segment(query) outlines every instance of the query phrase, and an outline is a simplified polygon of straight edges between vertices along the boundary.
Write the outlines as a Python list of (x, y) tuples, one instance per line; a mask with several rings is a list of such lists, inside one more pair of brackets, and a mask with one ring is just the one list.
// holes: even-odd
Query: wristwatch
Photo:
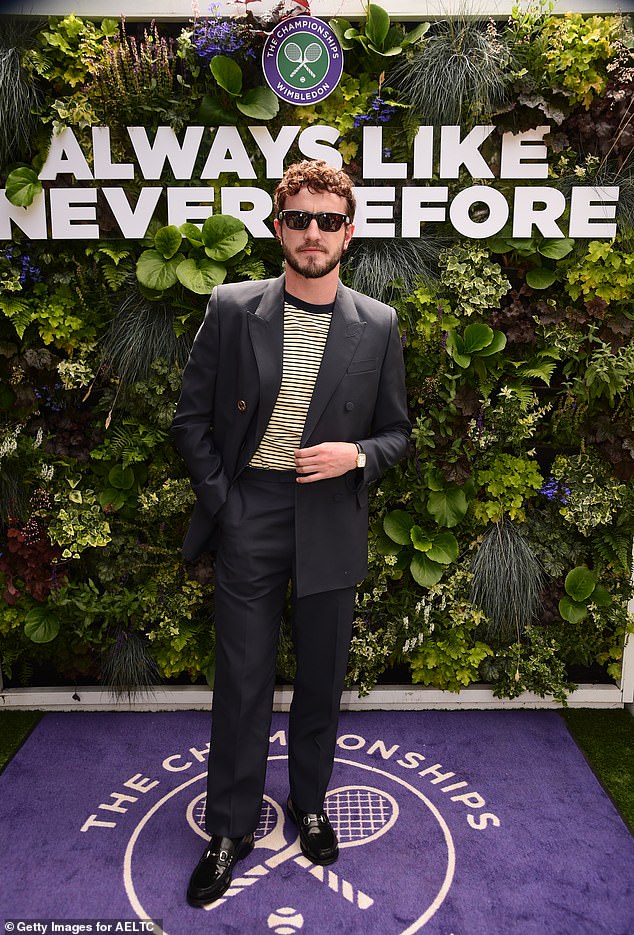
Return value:
[(366, 465), (366, 455), (359, 443), (355, 443), (357, 449), (356, 468), (364, 468)]

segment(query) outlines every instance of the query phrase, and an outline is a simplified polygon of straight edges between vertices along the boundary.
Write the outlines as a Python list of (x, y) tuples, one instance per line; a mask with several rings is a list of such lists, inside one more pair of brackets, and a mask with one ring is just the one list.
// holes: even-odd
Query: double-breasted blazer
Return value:
[[(296, 537), (296, 596), (356, 585), (367, 574), (368, 485), (404, 456), (411, 427), (407, 415), (402, 347), (394, 309), (339, 284), (324, 353), (306, 420), (300, 447), (335, 441), (359, 442), (367, 455), (366, 467), (314, 483), (297, 484), (295, 494)], [(278, 394), (282, 375), (284, 300), (284, 275), (277, 279), (218, 286), (214, 289), (184, 372), (182, 390), (172, 427), (173, 441), (186, 462), (197, 501), (183, 545), (183, 556), (193, 561), (203, 550), (217, 547), (222, 525), (222, 508), (230, 488), (251, 459), (264, 434)]]

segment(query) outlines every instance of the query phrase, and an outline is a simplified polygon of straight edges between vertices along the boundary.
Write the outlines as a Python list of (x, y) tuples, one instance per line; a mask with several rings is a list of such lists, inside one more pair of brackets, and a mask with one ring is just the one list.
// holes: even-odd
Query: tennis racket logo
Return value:
[[(294, 825), (285, 819), (284, 812), (279, 803), (265, 795), (258, 826), (255, 832), (255, 851), (270, 852), (269, 856), (234, 880), (225, 897), (205, 908), (214, 910), (227, 900), (239, 895), (290, 859), (344, 899), (361, 909), (368, 909), (375, 902), (370, 896), (336, 873), (323, 866), (314, 865), (302, 854), (298, 835)], [(325, 800), (325, 809), (337, 835), (341, 849), (365, 845), (384, 835), (394, 826), (399, 814), (398, 803), (389, 793), (373, 787), (356, 785), (337, 788), (328, 793)], [(190, 802), (187, 811), (187, 819), (194, 832), (209, 840), (205, 830), (205, 792)]]
[(284, 54), (290, 63), (299, 63), (290, 74), (290, 78), (294, 78), (301, 69), (305, 69), (312, 78), (317, 79), (316, 73), (311, 69), (310, 65), (319, 61), (322, 56), (323, 50), (323, 46), (316, 42), (311, 42), (303, 51), (297, 43), (290, 41), (284, 45)]

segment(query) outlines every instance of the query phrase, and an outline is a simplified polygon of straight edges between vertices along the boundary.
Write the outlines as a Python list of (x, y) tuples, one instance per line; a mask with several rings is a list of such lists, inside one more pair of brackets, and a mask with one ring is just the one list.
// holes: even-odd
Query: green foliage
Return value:
[(62, 93), (68, 87), (73, 89), (86, 83), (93, 67), (94, 60), (100, 56), (104, 39), (113, 36), (117, 30), (118, 24), (116, 20), (104, 19), (99, 26), (88, 20), (83, 20), (71, 14), (65, 18), (53, 17), (49, 18), (48, 27), (39, 33), (37, 49), (31, 60), (34, 71), (50, 82)]
[(475, 515), (480, 522), (486, 523), (491, 521), (497, 523), (507, 514), (509, 519), (525, 519), (525, 503), (543, 486), (544, 480), (535, 462), (528, 458), (497, 452), (487, 467), (477, 470), (475, 477), (476, 483), (481, 489), (481, 497), (473, 505)]
[(566, 291), (575, 300), (581, 297), (585, 301), (598, 297), (607, 303), (630, 302), (634, 288), (634, 253), (624, 251), (617, 243), (606, 241), (591, 241), (588, 245), (587, 252), (580, 262), (568, 270), (567, 277)]
[(495, 660), (486, 660), (481, 667), (482, 678), (493, 683), (493, 692), (496, 697), (516, 698), (525, 691), (534, 693), (543, 698), (548, 694), (561, 704), (566, 706), (568, 694), (577, 687), (566, 675), (566, 669), (557, 640), (547, 632), (533, 626), (526, 629), (525, 642), (512, 644), (496, 655)]
[(179, 228), (172, 226), (160, 228), (154, 236), (154, 248), (144, 251), (139, 258), (136, 268), (137, 278), (143, 287), (158, 296), (170, 289), (178, 282), (188, 290), (200, 295), (207, 295), (225, 279), (227, 272), (225, 263), (243, 251), (249, 241), (243, 222), (226, 215), (214, 215), (206, 219), (201, 232), (195, 225), (186, 223)]
[(65, 486), (55, 493), (54, 500), (58, 507), (56, 512), (48, 519), (48, 534), (52, 542), (62, 547), (62, 558), (67, 559), (78, 559), (85, 549), (104, 547), (110, 540), (110, 526), (100, 506), (96, 492), (89, 488), (82, 490), (79, 486), (79, 479), (68, 478)]
[[(211, 60), (209, 68), (219, 87), (226, 92), (230, 100), (241, 114), (253, 119), (267, 121), (273, 119), (277, 115), (279, 108), (279, 99), (270, 88), (262, 86), (253, 88), (243, 91), (243, 75), (241, 67), (232, 59), (223, 55), (217, 55)], [(209, 118), (208, 122), (212, 124), (225, 121), (226, 114), (213, 99), (207, 96), (203, 98), (201, 116)]]
[(455, 315), (468, 317), (475, 314), (481, 314), (490, 309), (498, 307), (500, 300), (510, 288), (510, 284), (499, 265), (491, 261), (489, 253), (482, 245), (476, 242), (469, 244), (458, 244), (440, 254), (439, 263), (442, 270), (440, 278), (441, 285), (452, 298), (452, 307)]
[(388, 64), (392, 58), (399, 56), (408, 47), (418, 43), (429, 29), (430, 24), (426, 22), (421, 23), (406, 33), (402, 28), (392, 26), (388, 13), (379, 5), (368, 3), (366, 10), (366, 18), (358, 30), (346, 20), (341, 18), (330, 19), (329, 24), (344, 50), (359, 48), (369, 57), (371, 67), (375, 62)]
[(543, 58), (546, 79), (560, 88), (570, 98), (571, 102), (589, 108), (594, 98), (604, 91), (608, 78), (608, 66), (616, 51), (615, 43), (620, 31), (621, 23), (618, 17), (585, 16), (580, 13), (567, 13), (562, 16), (549, 17), (542, 26)]

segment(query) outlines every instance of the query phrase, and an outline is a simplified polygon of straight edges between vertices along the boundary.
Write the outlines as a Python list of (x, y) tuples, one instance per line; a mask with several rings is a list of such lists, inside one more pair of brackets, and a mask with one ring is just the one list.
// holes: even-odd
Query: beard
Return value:
[(287, 264), (297, 273), (308, 279), (317, 279), (326, 275), (336, 268), (340, 262), (344, 251), (343, 245), (336, 253), (329, 256), (327, 253), (318, 256), (314, 254), (304, 254), (299, 251), (292, 253), (282, 240), (282, 250)]

